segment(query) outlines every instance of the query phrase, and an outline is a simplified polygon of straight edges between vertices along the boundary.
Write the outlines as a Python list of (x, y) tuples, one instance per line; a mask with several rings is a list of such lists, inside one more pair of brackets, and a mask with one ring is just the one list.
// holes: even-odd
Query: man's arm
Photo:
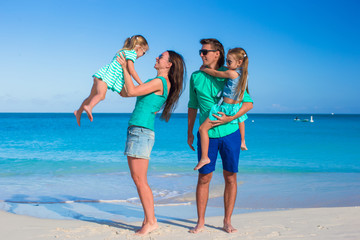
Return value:
[(190, 147), (194, 152), (195, 150), (193, 146), (194, 137), (193, 132), (194, 124), (196, 119), (197, 113), (197, 109), (192, 108), (188, 108), (188, 138), (187, 142)]
[(189, 93), (188, 112), (188, 141), (187, 139), (188, 144), (193, 151), (195, 151), (194, 147), (193, 146), (194, 137), (193, 132), (194, 125), (196, 118), (199, 104), (198, 102), (197, 95), (195, 90), (193, 74), (190, 79)]
[(219, 120), (211, 121), (212, 125), (213, 123), (212, 127), (214, 127), (220, 125), (225, 124), (232, 121), (233, 120), (240, 117), (249, 111), (253, 108), (253, 103), (251, 102), (243, 102), (242, 106), (236, 114), (232, 116), (228, 116), (221, 112), (217, 112), (222, 116), (212, 115), (218, 119)]
[(230, 122), (235, 119), (240, 117), (249, 111), (253, 108), (253, 103), (251, 102), (244, 102), (238, 112), (233, 116), (228, 116), (224, 114), (226, 113), (220, 112), (217, 113), (221, 115), (221, 117), (214, 115), (212, 115), (218, 119), (219, 120), (211, 121), (213, 127), (215, 127)]
[(233, 116), (228, 116), (221, 112), (218, 113), (222, 116), (221, 117), (214, 115), (218, 120), (210, 122), (215, 126), (225, 124), (235, 119), (240, 117), (246, 113), (253, 108), (253, 101), (249, 95), (247, 91), (245, 91), (242, 102), (242, 105), (238, 112)]

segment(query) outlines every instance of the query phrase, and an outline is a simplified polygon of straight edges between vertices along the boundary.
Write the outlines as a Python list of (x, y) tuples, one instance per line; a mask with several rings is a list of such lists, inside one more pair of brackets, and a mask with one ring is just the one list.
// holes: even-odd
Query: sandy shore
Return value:
[(222, 217), (211, 217), (207, 218), (207, 227), (203, 232), (196, 234), (191, 234), (187, 231), (195, 225), (195, 220), (186, 220), (184, 219), (164, 221), (159, 223), (159, 229), (144, 237), (139, 237), (134, 235), (134, 231), (140, 226), (140, 223), (126, 223), (122, 222), (107, 224), (74, 220), (62, 220), (40, 219), (26, 216), (18, 215), (0, 211), (0, 239), (9, 240), (23, 240), (32, 239), (36, 240), (51, 239), (84, 239), (88, 240), (133, 239), (169, 239), (174, 240), (179, 239), (253, 239), (284, 239), (288, 240), (297, 239), (318, 239), (325, 240), (334, 239), (338, 240), (343, 239), (360, 239), (360, 207), (339, 207), (337, 208), (312, 208), (267, 212), (259, 212), (235, 215), (233, 218), (233, 225), (239, 230), (238, 233), (228, 234), (221, 230), (222, 222)]

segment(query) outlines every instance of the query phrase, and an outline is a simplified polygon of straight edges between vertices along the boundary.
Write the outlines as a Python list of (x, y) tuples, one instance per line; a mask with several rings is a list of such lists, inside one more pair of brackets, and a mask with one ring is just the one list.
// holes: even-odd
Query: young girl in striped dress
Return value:
[(146, 40), (143, 36), (139, 35), (135, 35), (131, 37), (126, 39), (123, 48), (117, 52), (113, 59), (111, 63), (103, 67), (97, 72), (93, 75), (94, 81), (90, 94), (82, 103), (78, 110), (74, 111), (78, 125), (80, 126), (80, 122), (81, 116), (83, 111), (85, 111), (90, 121), (93, 121), (92, 110), (94, 106), (104, 99), (108, 88), (109, 89), (120, 94), (124, 84), (123, 68), (120, 64), (116, 59), (119, 54), (123, 53), (127, 61), (127, 65), (128, 71), (133, 78), (138, 84), (142, 84), (142, 83), (134, 67), (134, 63), (136, 59), (144, 55), (148, 49), (148, 44)]

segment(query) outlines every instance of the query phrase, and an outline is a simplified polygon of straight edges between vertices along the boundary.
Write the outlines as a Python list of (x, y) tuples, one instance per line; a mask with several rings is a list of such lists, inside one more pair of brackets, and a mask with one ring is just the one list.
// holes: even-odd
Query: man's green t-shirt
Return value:
[[(217, 104), (220, 99), (221, 98), (217, 96), (220, 91), (222, 91), (227, 79), (214, 77), (201, 71), (196, 71), (191, 75), (190, 82), (189, 96), (188, 108), (199, 109), (200, 113), (200, 120), (199, 118), (200, 125), (208, 118), (210, 109), (213, 105)], [(210, 129), (208, 133), (210, 138), (216, 138), (223, 137), (235, 132), (239, 129), (239, 125), (236, 123), (228, 123)], [(247, 92), (245, 92), (242, 102), (253, 102), (253, 101)], [(228, 70), (224, 67), (222, 67), (217, 70), (220, 71), (224, 71)]]

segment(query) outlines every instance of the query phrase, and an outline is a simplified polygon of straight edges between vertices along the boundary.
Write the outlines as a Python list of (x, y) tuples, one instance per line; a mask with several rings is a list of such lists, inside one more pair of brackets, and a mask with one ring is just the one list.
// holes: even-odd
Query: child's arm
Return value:
[(133, 78), (138, 84), (142, 84), (142, 82), (139, 77), (136, 71), (134, 66), (134, 62), (131, 60), (127, 60), (127, 68), (130, 74)]
[(227, 78), (234, 79), (238, 77), (239, 76), (237, 72), (233, 70), (219, 71), (205, 67), (201, 67), (200, 70), (212, 76), (220, 78)]

